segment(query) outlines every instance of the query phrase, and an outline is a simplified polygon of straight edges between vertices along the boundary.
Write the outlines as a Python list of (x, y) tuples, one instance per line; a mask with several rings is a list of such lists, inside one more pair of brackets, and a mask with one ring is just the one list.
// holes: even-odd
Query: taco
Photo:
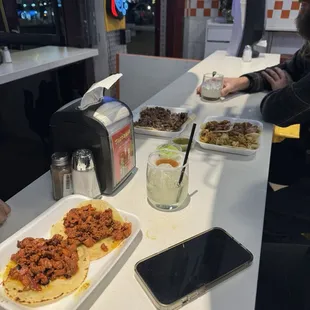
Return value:
[(114, 249), (119, 246), (124, 239), (130, 236), (131, 232), (131, 223), (125, 223), (118, 211), (115, 209), (105, 201), (101, 200), (90, 200), (82, 203), (75, 208), (70, 210), (59, 222), (52, 226), (51, 234), (59, 234), (70, 239), (75, 240), (78, 244), (82, 244), (86, 246), (90, 256), (91, 261), (99, 259), (110, 253)]
[(26, 238), (18, 242), (17, 246), (20, 250), (11, 256), (11, 260), (5, 268), (3, 286), (8, 297), (19, 303), (30, 305), (36, 305), (43, 304), (54, 301), (71, 293), (81, 285), (87, 276), (90, 261), (88, 253), (85, 247), (77, 247), (77, 245), (59, 235), (55, 235), (50, 239), (36, 238)]

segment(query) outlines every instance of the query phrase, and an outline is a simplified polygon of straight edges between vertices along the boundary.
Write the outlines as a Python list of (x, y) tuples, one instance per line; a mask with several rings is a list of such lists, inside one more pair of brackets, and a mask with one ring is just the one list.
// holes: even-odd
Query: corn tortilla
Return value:
[[(110, 237), (101, 240), (97, 242), (91, 247), (87, 248), (90, 258), (90, 262), (101, 258), (108, 254), (114, 249), (120, 245), (122, 241), (115, 241)], [(98, 211), (104, 211), (107, 209), (112, 209), (113, 219), (122, 223), (124, 222), (118, 211), (105, 201), (101, 200), (90, 200), (80, 203), (76, 208), (81, 208), (90, 204)], [(52, 226), (51, 232), (51, 236), (58, 234), (63, 235), (61, 236), (68, 237), (65, 233), (65, 228), (63, 223), (65, 215), (61, 220)], [(106, 252), (101, 249), (101, 246), (104, 242), (108, 249)]]
[(3, 284), (5, 291), (6, 295), (11, 299), (19, 303), (26, 304), (32, 306), (47, 304), (54, 301), (59, 299), (71, 293), (77, 289), (82, 284), (86, 277), (88, 272), (90, 260), (89, 257), (88, 252), (84, 246), (81, 246), (77, 248), (79, 258), (78, 265), (78, 269), (77, 273), (70, 278), (66, 279), (64, 278), (59, 278), (42, 287), (42, 291), (32, 291), (34, 290), (23, 291), (23, 286), (21, 282), (17, 280), (14, 280), (8, 277), (10, 269), (16, 266), (16, 263), (12, 261), (9, 262), (5, 270), (4, 275), (4, 280)]

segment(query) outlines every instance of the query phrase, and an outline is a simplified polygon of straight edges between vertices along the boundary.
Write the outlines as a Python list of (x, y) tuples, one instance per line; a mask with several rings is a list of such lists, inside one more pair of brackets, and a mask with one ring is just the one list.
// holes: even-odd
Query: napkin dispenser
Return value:
[(111, 195), (123, 185), (136, 170), (136, 153), (133, 123), (133, 116), (131, 111), (127, 105), (111, 97), (103, 96), (95, 104), (83, 103), (84, 95), (83, 99), (77, 99), (69, 103), (55, 112), (52, 116), (50, 123), (51, 147), (53, 152), (67, 152), (72, 153), (78, 149), (90, 149), (93, 154), (95, 162), (95, 166), (100, 188), (102, 194)]

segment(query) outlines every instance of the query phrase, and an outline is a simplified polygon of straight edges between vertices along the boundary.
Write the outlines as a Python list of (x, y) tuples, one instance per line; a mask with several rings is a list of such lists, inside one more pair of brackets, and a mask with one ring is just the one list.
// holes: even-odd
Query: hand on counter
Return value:
[(289, 85), (291, 79), (287, 72), (286, 72), (281, 69), (276, 67), (272, 69), (266, 69), (266, 70), (262, 72), (263, 77), (270, 83), (272, 90), (278, 90), (283, 88)]
[[(249, 87), (250, 82), (248, 78), (246, 77), (241, 77), (239, 78), (224, 78), (224, 80), (223, 87), (221, 92), (221, 96), (224, 97), (230, 94), (232, 94), (236, 92), (244, 90)], [(197, 94), (201, 95), (201, 87), (200, 85), (197, 89)]]
[(5, 203), (1, 200), (0, 201), (0, 225), (4, 223), (6, 220), (8, 216), (11, 211), (10, 207)]

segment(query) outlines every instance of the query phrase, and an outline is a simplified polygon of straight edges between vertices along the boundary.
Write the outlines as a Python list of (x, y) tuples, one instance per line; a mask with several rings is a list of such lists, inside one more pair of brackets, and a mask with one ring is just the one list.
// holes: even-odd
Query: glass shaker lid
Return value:
[(51, 156), (52, 164), (56, 166), (64, 166), (68, 164), (69, 160), (69, 156), (67, 152), (56, 152)]
[(76, 151), (75, 151), (72, 156), (72, 168), (77, 171), (87, 171), (92, 170), (95, 168), (94, 163), (93, 156), (91, 151), (87, 149), (80, 149)]

